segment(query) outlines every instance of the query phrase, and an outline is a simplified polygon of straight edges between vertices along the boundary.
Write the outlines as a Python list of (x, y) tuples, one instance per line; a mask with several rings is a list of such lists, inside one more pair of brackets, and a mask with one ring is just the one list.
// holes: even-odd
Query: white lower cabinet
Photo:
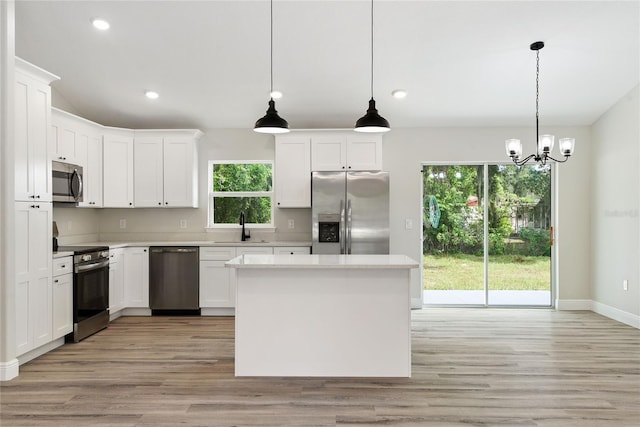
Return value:
[(123, 267), (124, 265), (124, 293), (125, 307), (130, 308), (149, 308), (149, 252), (148, 247), (128, 247), (124, 249)]
[(21, 355), (52, 341), (52, 203), (34, 202), (16, 202), (14, 215), (15, 223), (15, 269), (16, 329), (15, 334), (16, 354)]
[(109, 278), (109, 307), (110, 315), (112, 316), (125, 308), (124, 289), (124, 264), (123, 260), (124, 252), (123, 248), (110, 249)]
[[(224, 263), (235, 257), (236, 251), (236, 247), (200, 247), (199, 284), (199, 299), (202, 314), (233, 314), (233, 309), (235, 306), (235, 287), (232, 287), (232, 283), (231, 276), (232, 270), (225, 267)], [(218, 309), (222, 308), (227, 310), (219, 310), (218, 312), (208, 313), (209, 308)]]
[(225, 267), (225, 262), (231, 260), (237, 256), (250, 253), (255, 254), (273, 254), (273, 247), (200, 247), (200, 270), (199, 274), (200, 292), (200, 306), (202, 315), (232, 315), (235, 311), (235, 305), (236, 283), (234, 270)]
[(53, 326), (53, 334), (52, 339), (55, 340), (64, 336), (73, 331), (73, 256), (55, 259), (53, 265), (53, 288), (52, 292), (53, 304), (52, 312)]

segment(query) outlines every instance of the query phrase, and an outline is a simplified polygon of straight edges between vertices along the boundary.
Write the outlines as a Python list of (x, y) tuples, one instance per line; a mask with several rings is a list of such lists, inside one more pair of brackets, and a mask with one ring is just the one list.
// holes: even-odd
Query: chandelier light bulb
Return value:
[(554, 135), (544, 134), (546, 135), (542, 135), (539, 137), (538, 146), (538, 153), (540, 154), (544, 153), (547, 154), (551, 153), (552, 150), (554, 146), (554, 142), (555, 138)]
[(570, 138), (566, 137), (564, 138), (560, 138), (559, 141), (559, 148), (562, 154), (566, 157), (570, 157), (573, 153), (575, 142), (575, 138)]
[(507, 155), (513, 159), (519, 159), (522, 153), (522, 142), (518, 139), (506, 139), (505, 146)]

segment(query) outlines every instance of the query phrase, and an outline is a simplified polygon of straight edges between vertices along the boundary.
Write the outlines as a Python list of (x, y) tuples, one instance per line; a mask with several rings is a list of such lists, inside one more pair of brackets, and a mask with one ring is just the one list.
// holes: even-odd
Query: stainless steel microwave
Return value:
[(53, 202), (68, 202), (75, 203), (83, 201), (83, 168), (80, 166), (56, 161), (52, 161), (52, 196)]

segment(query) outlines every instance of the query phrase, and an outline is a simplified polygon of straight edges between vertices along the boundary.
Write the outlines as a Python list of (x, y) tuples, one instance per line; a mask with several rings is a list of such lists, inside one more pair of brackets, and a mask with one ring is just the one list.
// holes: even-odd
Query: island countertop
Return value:
[(246, 269), (281, 268), (300, 269), (377, 269), (404, 269), (419, 268), (419, 263), (404, 255), (331, 255), (327, 254), (297, 255), (275, 255), (253, 254), (246, 254), (237, 257), (225, 263), (227, 268)]

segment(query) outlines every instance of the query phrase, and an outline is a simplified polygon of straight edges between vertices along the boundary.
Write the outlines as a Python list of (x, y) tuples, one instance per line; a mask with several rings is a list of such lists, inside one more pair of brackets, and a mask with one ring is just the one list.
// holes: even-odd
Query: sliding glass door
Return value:
[(479, 165), (423, 165), (423, 207), (424, 303), (431, 305), (517, 306), (551, 306), (551, 244), (550, 240), (551, 216), (551, 166)]

